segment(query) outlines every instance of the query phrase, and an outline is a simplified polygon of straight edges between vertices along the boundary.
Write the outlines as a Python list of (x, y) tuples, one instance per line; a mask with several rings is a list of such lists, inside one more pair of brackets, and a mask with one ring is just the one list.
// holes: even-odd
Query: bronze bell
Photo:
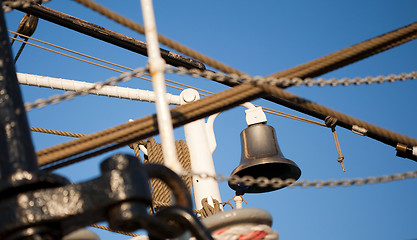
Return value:
[[(231, 174), (231, 176), (236, 175), (240, 177), (249, 176), (256, 178), (261, 177), (265, 177), (269, 179), (275, 178), (288, 179), (293, 179), (297, 180), (301, 174), (300, 168), (292, 161), (284, 157), (278, 145), (276, 138), (274, 127), (261, 123), (250, 125), (250, 126), (241, 132), (241, 141), (242, 151), (240, 164)], [(237, 184), (231, 184), (229, 180), (229, 187), (237, 191), (237, 194), (250, 193), (260, 193), (267, 192), (279, 189), (271, 186), (261, 187), (256, 184), (249, 186), (245, 186), (241, 183)]]

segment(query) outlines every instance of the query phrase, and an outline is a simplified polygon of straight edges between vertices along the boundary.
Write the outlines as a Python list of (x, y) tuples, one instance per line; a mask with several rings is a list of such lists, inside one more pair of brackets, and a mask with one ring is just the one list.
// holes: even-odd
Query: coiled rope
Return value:
[[(158, 179), (152, 179), (152, 196), (154, 208), (157, 209), (162, 206), (166, 206), (171, 205), (171, 192), (168, 186), (162, 181)], [(145, 156), (145, 163), (149, 163), (162, 164), (164, 163), (161, 144), (156, 142), (154, 138), (149, 138), (146, 142), (146, 147), (148, 154), (147, 159)], [(184, 169), (191, 169), (191, 162), (188, 147), (183, 140), (178, 140), (180, 141), (175, 141), (176, 150), (177, 150), (178, 159)], [(189, 193), (191, 190), (191, 176), (182, 176), (183, 180), (187, 186)]]

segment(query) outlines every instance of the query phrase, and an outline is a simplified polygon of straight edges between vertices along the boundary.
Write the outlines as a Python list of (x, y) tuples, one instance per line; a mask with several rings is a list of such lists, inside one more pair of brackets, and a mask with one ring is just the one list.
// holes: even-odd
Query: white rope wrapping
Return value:
[[(266, 225), (237, 225), (239, 226), (234, 226), (224, 231), (219, 231), (213, 234), (213, 238), (216, 240), (236, 240), (240, 239), (273, 240), (278, 240), (279, 236), (277, 232), (271, 229), (270, 226)], [(265, 233), (265, 236), (260, 236), (256, 239), (255, 235), (250, 235), (257, 232), (261, 232)]]
[[(279, 236), (277, 232), (273, 230), (267, 225), (239, 225), (237, 226), (233, 226), (226, 230), (221, 230), (214, 233), (212, 237), (216, 240), (235, 240), (242, 239), (247, 240), (251, 239), (260, 240), (278, 240)], [(150, 239), (146, 236), (141, 235), (130, 239), (131, 240), (147, 240)], [(261, 232), (264, 234), (260, 234), (258, 238), (256, 236), (256, 232)], [(197, 240), (193, 237), (191, 237), (190, 240)]]
[[(16, 73), (20, 84), (34, 86), (71, 91), (80, 91), (91, 88), (95, 84), (86, 82), (57, 78), (21, 73)], [(155, 102), (156, 96), (154, 92), (145, 90), (135, 89), (123, 87), (113, 86), (104, 86), (100, 89), (91, 91), (91, 94), (94, 94), (102, 96), (114, 97), (124, 99), (136, 100), (140, 101)], [(166, 96), (167, 101), (171, 104), (180, 105), (180, 97), (178, 96), (167, 93)]]

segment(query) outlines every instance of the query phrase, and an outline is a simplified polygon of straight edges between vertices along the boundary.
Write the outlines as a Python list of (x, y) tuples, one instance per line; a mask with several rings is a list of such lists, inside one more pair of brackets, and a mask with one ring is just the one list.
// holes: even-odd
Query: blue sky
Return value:
[[(306, 62), (417, 21), (417, 1), (357, 1), (278, 1), (156, 1), (154, 5), (158, 32), (204, 54), (249, 74), (265, 76)], [(416, 179), (390, 183), (357, 187), (285, 189), (263, 194), (245, 194), (246, 206), (268, 210), (274, 218), (273, 229), (279, 232), (281, 239), (417, 239)], [(301, 179), (335, 179), (377, 176), (416, 170), (416, 162), (395, 156), (395, 149), (372, 139), (360, 136), (340, 127), (337, 130), (346, 168), (345, 174), (341, 171), (333, 138), (329, 129), (268, 114), (268, 124), (275, 128), (280, 147), (286, 157), (296, 162), (302, 171)], [(416, 119), (417, 85), (416, 79), (403, 82), (343, 87), (294, 87), (287, 89), (292, 93), (368, 122), (417, 139)], [(93, 133), (128, 121), (155, 113), (154, 104), (93, 96), (82, 96), (72, 100), (28, 112), (30, 126), (82, 133)], [(120, 74), (80, 62), (27, 45), (16, 66), (18, 72), (92, 82), (101, 81)], [(33, 37), (133, 68), (146, 66), (147, 58), (42, 20)], [(321, 76), (327, 78), (360, 77), (406, 73), (417, 70), (417, 40)], [(240, 132), (246, 127), (244, 109), (238, 106), (219, 115), (214, 125), (218, 147), (213, 156), (217, 173), (228, 175), (238, 165), (240, 157)], [(129, 30), (72, 1), (50, 1), (46, 6), (144, 41), (144, 36)], [(128, 147), (57, 171), (77, 183), (98, 176), (98, 164), (108, 156), (117, 152), (134, 154)], [(143, 23), (139, 1), (97, 1), (138, 23)], [(169, 75), (169, 79), (214, 92), (225, 90), (226, 86), (203, 79)], [(32, 136), (36, 151), (71, 139), (70, 138), (34, 133)], [(46, 98), (62, 91), (22, 86), (24, 102), (32, 102), (39, 98)], [(298, 116), (315, 119), (279, 105), (260, 99), (254, 103)], [(24, 13), (13, 11), (5, 15), (9, 30), (15, 30)], [(151, 90), (151, 83), (138, 79), (133, 79), (122, 86)], [(234, 193), (225, 182), (220, 182), (222, 200), (227, 201)], [(126, 236), (95, 230), (104, 239), (130, 239)], [(175, 130), (176, 140), (184, 139), (182, 128)], [(180, 94), (179, 90), (168, 88), (169, 93)], [(15, 54), (20, 44), (15, 44), (13, 50)]]

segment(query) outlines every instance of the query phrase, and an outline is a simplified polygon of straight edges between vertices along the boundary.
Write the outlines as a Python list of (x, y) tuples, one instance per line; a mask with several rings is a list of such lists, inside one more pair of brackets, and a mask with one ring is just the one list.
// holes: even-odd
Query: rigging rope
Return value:
[(270, 226), (264, 224), (258, 225), (240, 224), (238, 225), (232, 226), (228, 228), (219, 230), (212, 235), (215, 240), (277, 240), (279, 239), (277, 231), (272, 230)]
[[(276, 77), (287, 77), (291, 78), (296, 77), (305, 78), (318, 76), (344, 66), (392, 48), (417, 38), (417, 22), (404, 27), (371, 39), (310, 62), (288, 70), (284, 72), (277, 73), (269, 76)], [(161, 43), (173, 49), (198, 60), (223, 72), (231, 74), (232, 73), (240, 75), (244, 75), (244, 73), (223, 64), (215, 60), (203, 55), (176, 42), (158, 33), (158, 38)], [(91, 0), (74, 0), (77, 2), (127, 27), (144, 35), (144, 27), (114, 12)]]
[[(158, 38), (160, 43), (165, 45), (175, 50), (191, 57), (202, 62), (219, 70), (226, 73), (233, 73), (242, 75), (245, 74), (233, 68), (213, 59), (202, 54), (187, 47), (160, 34), (158, 34)], [(137, 23), (118, 14), (111, 10), (106, 8), (99, 4), (93, 1), (89, 0), (74, 0), (77, 2), (103, 15), (112, 20), (141, 34), (144, 34), (144, 27)]]
[(221, 206), (221, 205), (218, 200), (214, 199), (212, 199), (213, 205), (212, 207), (208, 202), (207, 198), (203, 198), (201, 201), (202, 208), (200, 209), (194, 210), (194, 212), (198, 214), (203, 218), (210, 216), (222, 211)]
[[(209, 71), (200, 71), (195, 69), (189, 70), (182, 68), (175, 69), (173, 68), (168, 68), (168, 72), (175, 72), (181, 75), (189, 75), (195, 77), (201, 76), (220, 82), (238, 83), (241, 84), (233, 88), (238, 88), (243, 92), (251, 89), (256, 95), (264, 91), (274, 98), (274, 102), (298, 111), (323, 120), (328, 116), (338, 119), (336, 124), (347, 129), (352, 130), (354, 125), (367, 130), (365, 135), (367, 136), (391, 146), (395, 147), (399, 143), (400, 143), (410, 146), (417, 146), (417, 140), (413, 138), (396, 133), (338, 112), (326, 107), (312, 102), (306, 99), (299, 97), (284, 90), (276, 86), (280, 81), (295, 82), (299, 81), (307, 83), (312, 82), (308, 79), (302, 80), (298, 78), (290, 79), (274, 79), (258, 77), (231, 75), (227, 76), (220, 73), (213, 73)], [(417, 79), (417, 72), (413, 72), (409, 74), (401, 74), (397, 76), (393, 76), (391, 75), (383, 79), (386, 81), (393, 81), (392, 78), (399, 80), (406, 78)], [(373, 78), (367, 77), (365, 81), (375, 82)], [(325, 84), (334, 85), (334, 81), (327, 81)], [(323, 82), (317, 82), (316, 86), (324, 86)], [(342, 79), (341, 82), (346, 83), (346, 79)], [(252, 84), (258, 87), (255, 90)], [(375, 78), (380, 80), (380, 77)]]
[[(265, 91), (280, 99), (283, 106), (289, 106), (295, 109), (323, 119), (328, 116), (331, 116), (338, 119), (337, 125), (349, 128), (353, 125), (357, 125), (367, 129), (367, 135), (390, 145), (394, 142), (394, 147), (399, 143), (412, 146), (417, 146), (417, 140), (376, 126), (356, 119), (320, 105), (298, 97), (279, 88), (264, 84), (254, 87), (250, 84), (243, 84), (238, 86), (189, 104), (171, 109), (174, 125), (175, 127), (210, 115), (223, 110), (243, 103), (249, 101), (262, 95), (264, 90)], [(41, 165), (45, 165), (107, 145), (116, 144), (100, 150), (102, 152), (118, 148), (131, 143), (137, 140), (143, 139), (157, 133), (157, 128), (154, 124), (154, 116), (150, 116), (124, 124), (75, 140), (42, 150), (38, 152), (39, 161)], [(144, 69), (140, 69), (132, 73), (127, 73), (118, 78), (112, 78), (106, 82), (116, 82), (131, 78), (131, 76), (144, 71)], [(223, 75), (216, 74), (218, 80)], [(182, 73), (188, 73), (183, 69)], [(196, 71), (189, 71), (190, 74)]]
[[(417, 38), (417, 22), (414, 23), (384, 34), (354, 45), (306, 63), (268, 76), (268, 77), (283, 78), (281, 77), (292, 78), (310, 78), (318, 76), (358, 61), (368, 57), (387, 50)], [(288, 87), (292, 85), (282, 86), (284, 87)]]
[(112, 232), (121, 234), (134, 237), (143, 236), (145, 235), (141, 235), (130, 232), (121, 231), (115, 230), (105, 226), (97, 224), (93, 224), (89, 225), (89, 226), (100, 229)]
[[(162, 181), (158, 179), (152, 179), (152, 198), (154, 207), (158, 210), (158, 207), (171, 205), (171, 192), (168, 186)], [(145, 160), (145, 163), (152, 163), (159, 164), (163, 165), (164, 161), (162, 152), (162, 148), (161, 144), (156, 142), (154, 138), (149, 138), (146, 143), (146, 148), (148, 152), (148, 156)], [(190, 156), (188, 151), (188, 147), (183, 140), (175, 141), (177, 151), (178, 159), (184, 169), (190, 169), (191, 165)], [(183, 176), (183, 180), (187, 187), (188, 191), (191, 191), (191, 176)]]
[[(366, 183), (372, 184), (381, 181), (381, 182), (393, 180), (392, 181), (397, 180), (399, 179), (392, 178), (394, 179), (380, 178), (382, 179), (377, 178), (374, 183), (372, 180), (366, 180), (357, 182), (357, 181), (352, 182), (352, 185), (368, 184)], [(328, 186), (332, 187), (334, 186), (338, 186), (348, 184), (346, 181), (347, 180), (343, 180), (346, 182), (336, 182), (326, 183), (320, 182), (312, 184), (315, 185), (317, 187)], [(267, 92), (271, 93), (275, 93), (278, 91), (274, 90), (268, 89)], [(401, 43), (408, 41), (411, 39), (415, 38), (414, 36), (402, 41)], [(414, 171), (410, 178), (412, 177), (414, 178), (416, 177), (416, 173), (417, 171)], [(406, 175), (403, 177), (409, 178), (410, 175)], [(261, 86), (264, 87), (271, 87), (269, 86)], [(304, 187), (306, 186), (300, 185), (298, 185)], [(392, 47), (392, 45), (389, 46)], [(262, 182), (265, 183), (265, 181)], [(82, 0), (77, 0), (80, 1)], [(353, 60), (356, 61), (358, 60)], [(249, 182), (251, 181), (246, 181)], [(274, 183), (269, 183), (272, 184)]]
[[(73, 56), (44, 47), (28, 42), (26, 44), (37, 47), (41, 49), (45, 50), (62, 55), (73, 59), (87, 63), (100, 67), (110, 70), (120, 73), (124, 73), (123, 71), (96, 63), (80, 58)], [(151, 81), (153, 80), (140, 76), (134, 76), (136, 77), (144, 80)], [(182, 88), (168, 84), (166, 85), (168, 86), (177, 89), (183, 90), (182, 89)], [(13, 37), (9, 37), (10, 39), (22, 42), (24, 41)], [(149, 75), (148, 73), (144, 73), (144, 75)], [(131, 70), (135, 70), (133, 69), (127, 68), (127, 69)], [(174, 82), (174, 83), (176, 82), (172, 81), (170, 82)]]
[[(117, 64), (104, 60), (94, 57), (78, 52), (58, 46), (58, 45), (53, 44), (37, 39), (13, 32), (12, 30), (8, 32), (14, 33), (22, 37), (34, 40), (54, 47), (85, 57), (111, 65), (125, 69), (131, 71), (135, 69), (130, 68)], [(124, 72), (120, 70), (99, 64), (83, 59), (76, 57), (60, 52), (44, 47), (31, 43), (26, 43), (32, 46), (37, 47), (44, 50), (59, 54), (67, 57), (87, 63), (100, 67), (117, 72), (122, 73)], [(210, 93), (210, 92), (194, 87), (174, 81), (168, 79), (164, 79), (168, 82), (179, 85), (184, 87), (191, 88), (198, 90), (198, 91)], [(184, 90), (184, 88), (178, 87), (170, 84), (166, 84), (166, 86), (171, 87), (175, 89)], [(136, 77), (151, 82), (152, 80), (148, 78), (138, 76)], [(18, 40), (16, 41), (24, 42), (14, 37), (9, 37), (13, 41)], [(148, 72), (143, 74), (149, 76)]]
[(57, 135), (66, 136), (79, 138), (88, 135), (86, 134), (74, 133), (70, 132), (55, 130), (43, 128), (35, 127), (30, 127), (30, 129), (31, 131), (45, 133)]
[[(189, 172), (183, 175), (183, 177), (191, 178), (191, 177), (195, 176), (199, 177), (203, 179), (210, 178), (220, 182), (231, 180), (239, 182), (244, 182), (247, 184), (258, 184), (261, 186), (267, 186), (268, 184), (275, 185), (275, 187), (278, 187), (291, 185), (291, 187), (296, 187), (296, 186), (305, 188), (310, 187), (314, 187), (318, 188), (326, 186), (332, 187), (341, 186), (351, 186), (353, 185), (358, 186), (366, 184), (386, 183), (388, 182), (408, 179), (413, 178), (417, 178), (417, 171), (413, 171), (397, 174), (388, 175), (377, 177), (359, 178), (353, 179), (331, 180), (324, 181), (322, 180), (316, 180), (312, 181), (306, 180), (301, 180), (296, 183), (295, 180), (285, 181), (278, 179), (272, 179), (268, 180), (263, 178), (252, 179), (245, 176), (241, 178), (237, 177), (230, 178), (220, 174), (213, 176), (203, 173), (196, 173)], [(34, 131), (60, 135), (64, 136), (79, 137), (87, 135), (85, 134), (73, 133), (48, 129), (31, 127), (30, 129)], [(148, 146), (145, 141), (141, 141), (135, 144), (147, 145), (147, 147), (152, 148), (152, 144)], [(155, 204), (162, 206), (163, 205), (169, 205), (165, 202), (155, 201)], [(190, 181), (186, 180), (187, 187), (190, 189)], [(183, 165), (184, 169), (190, 169), (190, 166), (186, 165)], [(184, 151), (179, 149), (179, 156)], [(136, 149), (135, 152), (136, 155)]]
[(338, 151), (338, 156), (337, 160), (340, 164), (342, 168), (343, 172), (345, 172), (345, 167), (343, 162), (344, 158), (343, 154), (342, 154), (339, 141), (337, 136), (336, 129), (335, 130), (337, 119), (336, 119), (329, 116), (325, 118), (325, 122), (326, 126), (330, 128), (332, 132), (333, 137), (336, 145), (337, 153)]
[[(8, 31), (12, 33), (17, 34), (22, 37), (25, 37), (32, 40), (37, 41), (44, 44), (49, 45), (53, 47), (79, 55), (88, 58), (101, 62), (121, 68), (129, 71), (133, 71), (134, 69), (114, 63), (95, 57), (82, 53), (69, 49), (41, 40), (31, 37), (30, 37), (8, 30)], [(211, 92), (201, 89), (188, 85), (171, 80), (167, 79), (165, 79), (165, 81), (182, 86), (186, 88), (192, 88), (205, 93), (212, 94)], [(177, 89), (184, 90), (184, 88), (181, 88), (167, 84), (167, 86)], [(44, 48), (40, 48), (45, 50), (54, 52), (62, 55), (60, 52), (54, 51), (50, 49)], [(147, 81), (152, 81), (151, 79), (142, 77), (138, 77)], [(112, 70), (118, 72), (122, 72), (113, 68), (109, 68), (105, 67), (107, 69)], [(67, 55), (63, 55), (74, 59), (79, 60), (79, 58), (74, 58), (71, 56)], [(31, 46), (39, 47), (39, 45), (32, 44), (34, 45)], [(150, 76), (147, 72), (145, 75)], [(95, 65), (101, 67), (103, 66), (101, 65)], [(86, 62), (92, 64), (94, 64), (91, 62)]]
[[(352, 79), (346, 78), (338, 80), (339, 79), (333, 78), (328, 80), (321, 78), (316, 80), (312, 79), (304, 79), (304, 80), (297, 78), (292, 79), (282, 78), (274, 81), (278, 81), (277, 85), (282, 86), (286, 86), (293, 85), (298, 86), (303, 85), (310, 86), (310, 87), (315, 85), (320, 86), (336, 86), (340, 85), (347, 86), (353, 84), (357, 85), (364, 84), (381, 83), (388, 82), (392, 82), (400, 80), (403, 81), (407, 79), (417, 79), (417, 72), (412, 72), (406, 75), (405, 73), (398, 75), (380, 76), (376, 77), (356, 78)], [(18, 34), (18, 35), (32, 39), (48, 45), (86, 57), (109, 64), (122, 68), (133, 71), (133, 69), (126, 67), (113, 63), (97, 58), (81, 53), (52, 44), (41, 40), (30, 37), (24, 35)], [(318, 125), (321, 126), (326, 126), (319, 122), (299, 117), (272, 109), (264, 107), (265, 112), (280, 116)], [(192, 88), (210, 94), (214, 93), (207, 91), (184, 84), (176, 82), (171, 80), (165, 79), (166, 81), (186, 87)], [(102, 65), (94, 65), (102, 67), (118, 72), (122, 72), (121, 71), (111, 68), (106, 67)], [(43, 49), (61, 54), (61, 53), (53, 50), (41, 47)], [(143, 77), (137, 76), (137, 77), (148, 81), (152, 80)], [(66, 56), (79, 60), (84, 61), (81, 59), (72, 57), (72, 56), (64, 54)], [(171, 85), (166, 85), (171, 87), (183, 90), (183, 88), (176, 87)], [(267, 79), (262, 80), (266, 82), (271, 82), (268, 77)], [(207, 94), (199, 93), (203, 96), (207, 96)], [(40, 47), (39, 45), (33, 44), (33, 46)], [(86, 62), (94, 64), (95, 63), (83, 60)], [(256, 77), (260, 80), (264, 78)], [(12, 33), (16, 33), (12, 31), (8, 31)], [(146, 76), (150, 74), (145, 73)]]
[[(104, 151), (118, 148), (153, 135), (157, 133), (158, 129), (155, 125), (155, 116), (149, 116), (127, 123), (99, 132), (65, 143), (54, 146), (37, 152), (40, 165), (45, 165), (101, 147), (114, 144), (116, 145), (105, 147), (100, 151)], [(174, 127), (177, 127), (189, 122), (208, 116), (212, 114), (243, 103), (251, 100), (259, 96), (263, 93), (252, 87), (256, 91), (249, 89), (246, 91), (240, 91), (240, 89), (232, 88), (223, 92), (210, 96), (204, 98), (196, 102), (181, 106), (176, 107), (171, 109)]]
[[(111, 65), (125, 69), (131, 71), (135, 69), (130, 68), (117, 64), (98, 58), (85, 54), (72, 50), (66, 48), (44, 41), (31, 37), (20, 34), (9, 30), (10, 33), (16, 34), (22, 37), (25, 37), (32, 40), (40, 42), (44, 44), (52, 46), (60, 49), (66, 51), (85, 57)], [(311, 120), (289, 114), (266, 107), (262, 107), (264, 110), (264, 112), (284, 117), (290, 118), (296, 120), (314, 124), (321, 126), (325, 126), (324, 124), (316, 121)], [(203, 89), (198, 88), (171, 80), (165, 79), (167, 81), (187, 88), (191, 88), (199, 91), (201, 96), (206, 96), (214, 94), (213, 92), (207, 91)], [(61, 54), (61, 53), (50, 49), (44, 48), (40, 48), (42, 49), (56, 53)], [(185, 89), (177, 87), (167, 84), (167, 86), (178, 89), (183, 90)], [(138, 78), (150, 81), (152, 80), (150, 79), (138, 76)], [(112, 68), (105, 68), (118, 72), (121, 72), (117, 70)], [(39, 45), (33, 44), (31, 46), (40, 47)], [(68, 55), (62, 55), (68, 57), (72, 58), (72, 56)], [(73, 59), (79, 60), (79, 58), (75, 58)], [(100, 67), (103, 65), (95, 65)], [(150, 74), (145, 73), (146, 76)], [(90, 62), (86, 62), (89, 63), (94, 63)]]

